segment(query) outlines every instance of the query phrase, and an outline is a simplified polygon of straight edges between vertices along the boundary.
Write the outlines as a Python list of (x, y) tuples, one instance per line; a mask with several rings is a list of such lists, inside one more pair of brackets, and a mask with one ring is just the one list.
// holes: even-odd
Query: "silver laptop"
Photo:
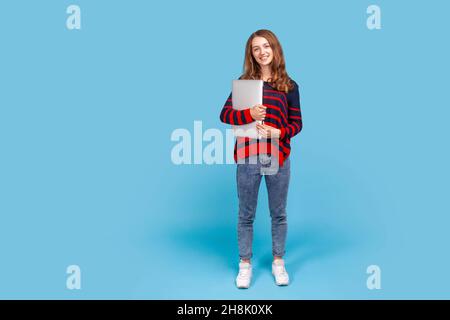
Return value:
[[(233, 108), (237, 110), (241, 110), (249, 108), (255, 105), (263, 103), (263, 80), (233, 80), (232, 85), (232, 102)], [(255, 121), (249, 124), (239, 125), (234, 125), (233, 128), (234, 135), (240, 137), (259, 138), (256, 127), (256, 123), (262, 123), (262, 121)]]

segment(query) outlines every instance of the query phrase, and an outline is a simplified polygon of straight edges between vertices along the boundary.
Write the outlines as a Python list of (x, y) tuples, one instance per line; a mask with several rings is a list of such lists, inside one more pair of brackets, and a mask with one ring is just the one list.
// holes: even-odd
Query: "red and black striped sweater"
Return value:
[[(280, 129), (281, 133), (280, 139), (255, 139), (244, 137), (237, 137), (234, 149), (234, 157), (235, 163), (239, 159), (246, 158), (252, 155), (263, 153), (272, 154), (271, 149), (280, 151), (274, 156), (278, 156), (280, 166), (282, 166), (285, 159), (290, 155), (290, 139), (299, 133), (302, 129), (302, 119), (300, 105), (299, 89), (297, 83), (291, 80), (294, 84), (294, 88), (287, 93), (274, 89), (268, 82), (264, 82), (263, 91), (263, 105), (267, 106), (264, 124)], [(235, 110), (232, 106), (232, 95), (231, 92), (223, 107), (220, 116), (221, 121), (228, 124), (235, 125), (247, 124), (254, 121), (250, 113), (250, 108), (242, 110)]]

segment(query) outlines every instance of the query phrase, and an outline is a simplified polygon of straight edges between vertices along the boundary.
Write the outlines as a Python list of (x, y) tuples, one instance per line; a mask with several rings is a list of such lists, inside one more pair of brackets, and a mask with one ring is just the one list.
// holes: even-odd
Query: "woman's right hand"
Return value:
[(259, 105), (256, 105), (251, 108), (250, 107), (250, 112), (253, 119), (259, 121), (264, 120), (266, 112), (266, 109), (267, 107), (261, 104), (257, 104)]

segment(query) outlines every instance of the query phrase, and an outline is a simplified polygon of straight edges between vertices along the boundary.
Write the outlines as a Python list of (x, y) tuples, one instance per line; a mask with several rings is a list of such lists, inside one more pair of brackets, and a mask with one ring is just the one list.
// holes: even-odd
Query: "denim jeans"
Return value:
[(285, 159), (282, 167), (279, 167), (275, 174), (264, 174), (264, 168), (272, 166), (267, 162), (279, 160), (275, 159), (272, 160), (270, 155), (250, 156), (248, 163), (237, 163), (237, 184), (239, 203), (238, 230), (238, 237), (239, 255), (241, 259), (249, 259), (252, 257), (253, 225), (256, 211), (259, 187), (263, 175), (265, 176), (265, 180), (268, 193), (269, 205), (271, 220), (272, 244), (272, 255), (282, 257), (285, 253), (285, 244), (287, 232), (287, 219), (286, 206), (288, 189), (290, 177), (290, 162), (289, 158)]

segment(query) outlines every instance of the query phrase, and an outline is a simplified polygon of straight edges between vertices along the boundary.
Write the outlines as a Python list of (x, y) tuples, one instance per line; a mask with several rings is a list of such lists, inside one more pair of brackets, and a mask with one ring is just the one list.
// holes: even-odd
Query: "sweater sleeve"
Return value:
[(233, 109), (232, 102), (232, 95), (231, 92), (224, 105), (220, 114), (220, 120), (225, 123), (233, 125), (241, 125), (250, 123), (254, 121), (250, 113), (250, 108), (242, 110), (237, 110)]
[(294, 88), (287, 94), (288, 110), (288, 125), (284, 127), (280, 128), (281, 132), (280, 139), (291, 138), (298, 134), (302, 129), (302, 119), (300, 105), (300, 100), (299, 89), (297, 84), (294, 80)]

